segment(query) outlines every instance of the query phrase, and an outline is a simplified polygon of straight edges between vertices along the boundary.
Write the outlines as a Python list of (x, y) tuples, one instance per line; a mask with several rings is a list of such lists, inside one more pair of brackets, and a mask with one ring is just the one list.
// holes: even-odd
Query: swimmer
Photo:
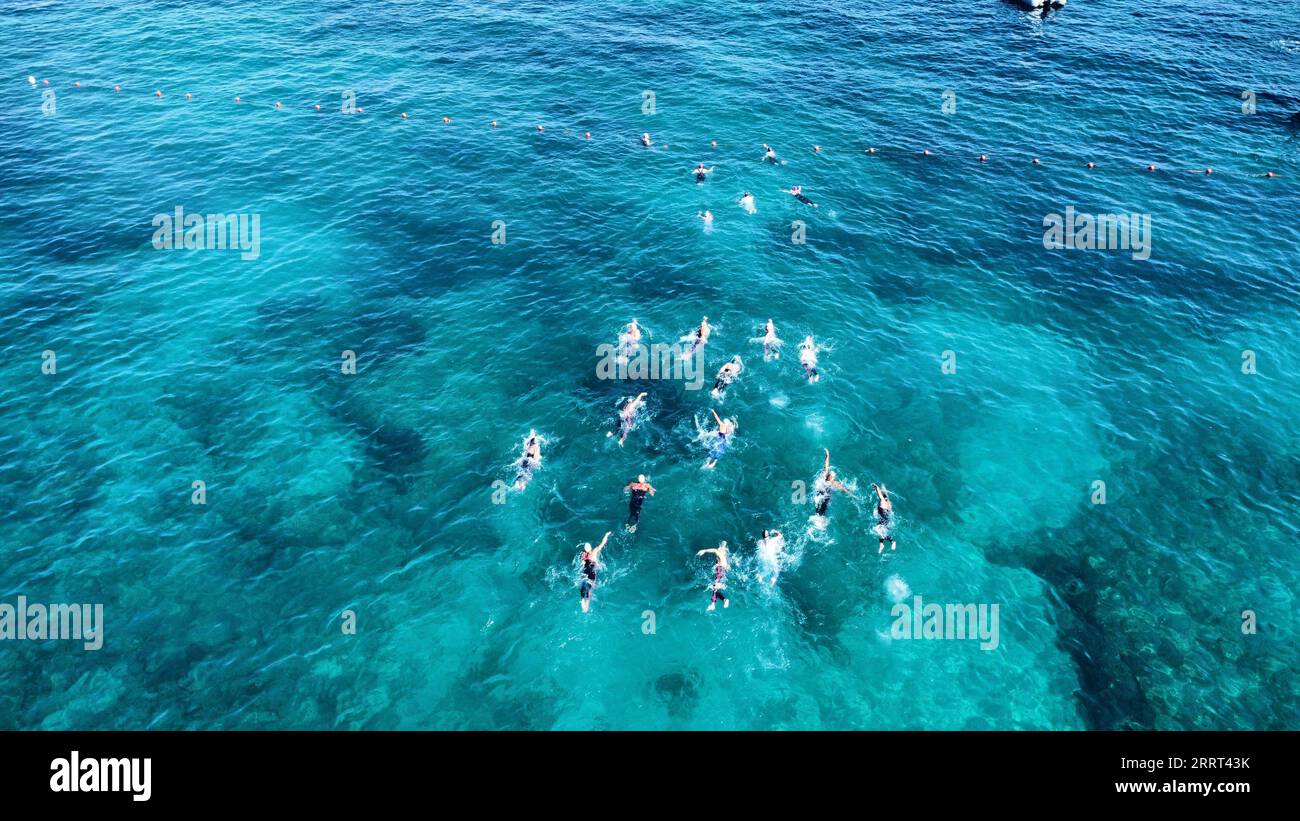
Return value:
[(712, 173), (714, 169), (714, 167), (705, 168), (701, 161), (692, 171), (698, 184), (702, 184), (705, 180), (706, 175)]
[(642, 505), (646, 497), (647, 493), (651, 496), (655, 495), (655, 488), (647, 482), (645, 475), (641, 473), (636, 480), (625, 486), (624, 491), (632, 493), (629, 505), (629, 517), (626, 527), (629, 532), (636, 532)]
[(726, 389), (736, 378), (743, 368), (741, 357), (737, 354), (733, 359), (722, 366), (717, 375), (714, 386), (711, 392), (715, 398), (721, 398)]
[(712, 433), (712, 442), (710, 446), (709, 455), (703, 466), (707, 470), (715, 467), (719, 458), (726, 450), (730, 443), (735, 431), (737, 424), (734, 418), (722, 419), (718, 414), (716, 410), (710, 409), (718, 425), (717, 430)]
[(814, 483), (814, 497), (815, 513), (819, 516), (824, 516), (827, 512), (833, 491), (837, 490), (853, 496), (852, 492), (845, 486), (837, 480), (835, 472), (830, 467), (830, 455), (828, 449), (824, 449), (825, 453), (825, 459), (823, 470)]
[(600, 552), (604, 548), (611, 533), (606, 531), (599, 545), (594, 548), (588, 543), (584, 543), (581, 554), (582, 566), (582, 580), (580, 589), (581, 605), (583, 613), (589, 612), (591, 594), (596, 584), (599, 556)]
[[(619, 446), (623, 446), (625, 440), (633, 425), (634, 418), (637, 411), (643, 402), (646, 392), (642, 392), (635, 397), (628, 400), (624, 405), (620, 413), (620, 427), (621, 435), (618, 442)], [(614, 432), (607, 432), (607, 438), (613, 436)]]
[(634, 353), (640, 344), (642, 333), (635, 318), (626, 326), (626, 330), (619, 337), (619, 359), (625, 362), (633, 352)]
[(800, 345), (800, 361), (804, 368), (810, 383), (816, 383), (821, 378), (817, 368), (817, 347), (813, 341), (813, 337), (809, 334)]
[(648, 132), (641, 135), (640, 141), (643, 146), (648, 148), (652, 146), (652, 141)]
[(704, 226), (706, 230), (711, 228), (714, 219), (710, 210), (706, 210), (702, 212), (697, 212), (697, 216), (702, 219)]
[(814, 207), (818, 207), (816, 203), (810, 200), (809, 198), (802, 194), (802, 190), (801, 186), (792, 186), (792, 189), (782, 189), (782, 193), (787, 193), (791, 195), (796, 199), (803, 203)]
[(745, 192), (737, 202), (747, 213), (752, 214), (756, 213), (755, 200), (751, 192)]
[(706, 611), (712, 612), (716, 609), (716, 600), (721, 599), (725, 610), (729, 605), (729, 601), (724, 592), (726, 584), (726, 577), (729, 567), (727, 542), (723, 539), (717, 548), (702, 549), (697, 552), (696, 556), (702, 556), (710, 553), (715, 554), (716, 558), (714, 569), (714, 578), (709, 587), (712, 592), (711, 602)]
[(872, 487), (878, 495), (878, 502), (876, 510), (877, 523), (874, 528), (879, 540), (878, 554), (883, 552), (885, 539), (889, 538), (891, 551), (896, 550), (896, 542), (892, 536), (893, 518), (893, 512), (892, 503), (884, 486), (873, 483)]
[[(764, 529), (762, 538), (758, 542), (758, 557), (765, 568), (771, 571), (770, 586), (775, 586), (780, 570), (780, 563), (784, 545), (784, 538), (780, 531)], [(764, 580), (762, 573), (757, 573), (756, 577), (761, 584)]]
[(764, 152), (763, 160), (776, 165), (779, 161), (773, 149), (768, 144), (764, 143), (762, 145)]
[(782, 341), (777, 337), (773, 320), (769, 319), (766, 325), (766, 331), (762, 339), (765, 360), (769, 361), (780, 358), (780, 348)]
[(542, 458), (540, 447), (541, 438), (537, 436), (535, 429), (531, 431), (525, 442), (523, 453), (518, 463), (518, 469), (514, 486), (517, 491), (525, 489), (535, 470), (540, 467)]
[(690, 353), (693, 354), (704, 346), (707, 342), (712, 329), (707, 320), (707, 316), (704, 316), (700, 325), (694, 332), (682, 338), (680, 341), (692, 341), (693, 343)]

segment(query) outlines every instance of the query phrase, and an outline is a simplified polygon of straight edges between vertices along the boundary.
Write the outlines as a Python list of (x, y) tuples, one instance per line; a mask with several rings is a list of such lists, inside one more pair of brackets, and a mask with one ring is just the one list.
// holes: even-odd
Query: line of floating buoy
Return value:
[[(1190, 173), (1195, 173), (1205, 176), (1212, 176), (1215, 170), (1211, 167), (1192, 169), (1185, 169)], [(1259, 174), (1248, 175), (1272, 179), (1280, 176), (1272, 170)], [(976, 156), (976, 160), (981, 163), (989, 162), (988, 153), (981, 153)], [(28, 75), (27, 81), (32, 88), (38, 85), (38, 79), (33, 75)], [(1150, 173), (1156, 172), (1158, 167), (1154, 162), (1145, 166), (1145, 170)], [(875, 146), (865, 148), (865, 153), (875, 155), (881, 150)], [(920, 151), (921, 156), (928, 157), (936, 156), (930, 149), (925, 148)], [(157, 99), (163, 99), (165, 95), (162, 89), (156, 89), (153, 96)], [(538, 124), (534, 126), (536, 133), (545, 133), (546, 127), (542, 124)], [(812, 144), (812, 152), (820, 155), (822, 151), (820, 144)], [(283, 103), (277, 99), (272, 106), (278, 110), (284, 110)], [(1088, 161), (1085, 166), (1089, 170), (1097, 169), (1097, 164), (1093, 161)], [(439, 119), (445, 124), (452, 124), (452, 117), (443, 116)], [(583, 131), (583, 140), (591, 140), (593, 134), (589, 131)], [(192, 92), (185, 92), (184, 99), (191, 102), (194, 98)], [(402, 111), (398, 113), (402, 120), (409, 120), (408, 112)], [(1042, 165), (1041, 160), (1036, 156), (1029, 161), (1034, 165)], [(113, 84), (114, 93), (121, 93), (122, 89), (121, 84)], [(499, 127), (498, 120), (491, 120), (489, 126), (494, 129)], [(239, 94), (232, 99), (238, 105), (244, 102)], [(72, 86), (76, 88), (82, 88), (82, 81), (73, 81)], [(317, 103), (313, 105), (313, 111), (320, 112), (323, 108)], [(364, 107), (356, 106), (355, 113), (360, 114), (364, 113)], [(39, 81), (45, 86), (50, 86), (50, 80), (46, 78)], [(717, 140), (710, 141), (710, 147), (717, 148)], [(666, 142), (663, 147), (668, 148)]]

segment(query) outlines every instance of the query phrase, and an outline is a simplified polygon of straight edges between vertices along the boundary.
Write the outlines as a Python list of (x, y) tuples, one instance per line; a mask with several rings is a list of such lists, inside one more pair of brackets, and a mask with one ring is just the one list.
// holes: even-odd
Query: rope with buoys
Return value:
[[(1212, 166), (1202, 168), (1180, 169), (1186, 173), (1194, 173), (1208, 177), (1217, 173)], [(1244, 176), (1272, 179), (1281, 176), (1270, 169), (1262, 174), (1248, 174)], [(74, 81), (71, 87), (88, 91), (100, 90), (95, 86), (88, 86), (79, 81)], [(252, 105), (250, 101), (245, 100), (241, 95), (235, 95), (232, 101), (238, 105)], [(988, 153), (980, 153), (974, 159), (981, 164), (989, 163)], [(354, 111), (342, 110), (345, 115), (364, 114), (364, 107), (356, 106)], [(278, 111), (288, 111), (280, 100), (275, 100), (271, 107)], [(925, 147), (919, 152), (922, 157), (938, 157), (934, 152)], [(872, 155), (880, 154), (882, 150), (875, 146), (865, 148), (865, 153)], [(825, 156), (820, 144), (812, 144), (812, 153)], [(1145, 166), (1145, 171), (1151, 173), (1158, 171), (1159, 167), (1154, 162)], [(397, 111), (397, 116), (405, 122), (410, 119), (408, 111)], [(1084, 165), (1087, 170), (1095, 170), (1099, 167), (1096, 162), (1090, 160)], [(547, 132), (544, 124), (536, 124), (533, 129), (539, 134)], [(165, 99), (163, 89), (156, 89), (153, 96), (157, 99)], [(29, 85), (35, 87), (38, 81), (34, 74), (27, 77)], [(194, 93), (186, 91), (184, 95), (185, 101), (194, 101)], [(1029, 162), (1036, 166), (1044, 164), (1038, 157), (1033, 157)], [(591, 131), (583, 131), (583, 139), (590, 141), (593, 137)], [(322, 112), (322, 104), (316, 103), (311, 105), (314, 112)], [(122, 87), (119, 83), (112, 86), (113, 93), (122, 93)], [(452, 124), (452, 118), (448, 116), (441, 116), (442, 124)], [(499, 127), (499, 122), (495, 119), (490, 121), (489, 127), (495, 129)], [(46, 87), (50, 87), (50, 80), (46, 78), (40, 81)], [(717, 148), (717, 139), (710, 141), (710, 148)], [(663, 148), (668, 148), (668, 144), (663, 144)]]

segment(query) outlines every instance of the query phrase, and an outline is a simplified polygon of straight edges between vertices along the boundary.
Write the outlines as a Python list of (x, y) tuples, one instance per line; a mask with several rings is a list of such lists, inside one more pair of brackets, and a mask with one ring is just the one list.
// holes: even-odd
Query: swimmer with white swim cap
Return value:
[[(765, 567), (771, 571), (770, 586), (775, 586), (780, 570), (780, 565), (784, 544), (784, 538), (779, 530), (768, 530), (764, 529), (762, 538), (758, 542), (758, 557)], [(761, 584), (764, 580), (760, 572), (756, 577)]]
[(621, 359), (626, 360), (631, 354), (635, 352), (640, 343), (642, 333), (635, 318), (626, 326), (626, 330), (619, 337), (619, 355)]
[(640, 474), (635, 481), (628, 483), (623, 490), (631, 493), (629, 505), (629, 517), (626, 527), (629, 532), (635, 532), (638, 525), (641, 508), (647, 495), (654, 496), (656, 491), (654, 487), (647, 481), (644, 474)]
[(737, 354), (733, 359), (723, 365), (716, 377), (715, 384), (711, 392), (712, 396), (716, 398), (721, 398), (726, 389), (736, 378), (743, 368), (741, 357)]
[(740, 206), (750, 214), (756, 213), (755, 200), (751, 192), (745, 192), (739, 200), (737, 201)]
[(703, 556), (710, 553), (716, 556), (714, 568), (714, 577), (709, 587), (712, 593), (711, 602), (707, 609), (710, 613), (715, 610), (717, 600), (721, 598), (725, 610), (729, 605), (729, 600), (725, 593), (726, 577), (730, 568), (729, 563), (727, 542), (723, 539), (717, 548), (702, 549), (697, 552), (696, 556)]
[(704, 316), (700, 325), (693, 333), (683, 337), (681, 341), (692, 341), (693, 343), (690, 353), (693, 353), (703, 347), (707, 342), (712, 329), (707, 320), (707, 316)]
[(817, 204), (803, 194), (801, 186), (792, 186), (792, 189), (781, 189), (783, 193), (787, 193), (793, 196), (794, 198), (803, 203), (814, 207), (818, 207)]
[[(625, 440), (633, 425), (635, 414), (643, 402), (646, 392), (642, 392), (635, 397), (628, 400), (624, 405), (620, 413), (620, 425), (621, 435), (618, 442), (619, 446), (623, 446)], [(615, 432), (607, 432), (607, 437), (612, 437)]]
[(646, 147), (652, 147), (652, 141), (648, 132), (643, 133), (640, 139), (641, 144)]
[(894, 520), (892, 502), (885, 487), (873, 483), (872, 488), (876, 491), (878, 498), (878, 503), (875, 511), (877, 523), (873, 529), (879, 537), (879, 543), (878, 554), (883, 552), (885, 539), (888, 538), (892, 551), (896, 550), (896, 542), (892, 535), (892, 531)]
[(709, 455), (703, 466), (707, 470), (715, 467), (720, 456), (724, 454), (730, 444), (737, 426), (735, 418), (722, 419), (718, 414), (716, 410), (710, 409), (717, 423), (718, 427), (710, 436), (711, 441)]
[(599, 567), (599, 554), (606, 545), (611, 532), (606, 532), (599, 545), (592, 549), (591, 543), (584, 543), (581, 554), (582, 568), (582, 580), (580, 590), (581, 610), (585, 613), (589, 612), (591, 595), (596, 585), (597, 572)]
[(762, 338), (762, 342), (764, 349), (764, 356), (766, 360), (779, 359), (782, 340), (777, 337), (773, 320), (769, 319), (766, 325), (766, 330), (765, 334)]
[(837, 480), (835, 472), (830, 467), (830, 457), (829, 450), (824, 448), (825, 458), (823, 469), (814, 484), (814, 499), (815, 511), (818, 516), (824, 516), (828, 509), (832, 493), (837, 490), (853, 497), (852, 492), (844, 485)]
[(800, 361), (804, 368), (810, 383), (814, 383), (820, 380), (820, 375), (817, 368), (817, 347), (813, 340), (813, 336), (809, 335), (805, 339), (800, 345)]

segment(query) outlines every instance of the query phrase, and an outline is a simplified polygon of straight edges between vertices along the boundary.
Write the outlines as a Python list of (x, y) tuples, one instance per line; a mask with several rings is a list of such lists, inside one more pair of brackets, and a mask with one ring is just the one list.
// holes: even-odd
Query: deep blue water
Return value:
[[(1195, 1), (1157, 6), (1076, 0), (1045, 19), (992, 0), (943, 4), (538, 3), (6, 3), (0, 16), (0, 599), (104, 604), (104, 648), (63, 641), (0, 642), (0, 728), (1299, 728), (1297, 625), (1300, 367), (1300, 138), (1286, 120), (1300, 109), (1300, 8)], [(597, 379), (597, 349), (636, 316), (652, 342), (673, 342), (707, 314), (716, 328), (705, 350), (707, 378), (736, 353), (747, 366), (722, 403), (672, 380), (641, 384)], [(891, 608), (909, 592), (930, 602), (999, 604), (1000, 646), (893, 638)], [(1065, 211), (1150, 215), (1152, 254), (1043, 248), (1044, 216)], [(186, 211), (258, 215), (260, 253), (153, 248), (154, 216)], [(859, 499), (836, 495), (823, 528), (791, 485), (816, 477), (825, 447)], [(694, 553), (725, 538), (735, 550), (730, 609), (706, 613), (711, 564)], [(740, 421), (734, 446), (710, 472), (695, 433), (711, 406)], [(543, 464), (526, 490), (493, 497), (531, 428), (546, 436)], [(578, 546), (613, 530), (590, 615), (578, 610)], [(754, 541), (770, 526), (786, 531), (788, 562), (775, 588), (758, 583)], [(893, 491), (898, 549), (878, 557), (869, 485)], [(649, 411), (621, 449), (606, 437), (622, 398), (646, 389)], [(624, 484), (644, 472), (657, 489), (635, 534), (626, 533)], [(794, 344), (811, 333), (823, 346), (818, 384), (803, 379)], [(770, 316), (788, 344), (780, 361), (764, 362), (753, 339)], [(687, 171), (699, 161), (716, 168), (702, 186)], [(780, 193), (801, 184), (817, 209)], [(357, 373), (341, 373), (342, 351), (357, 353)], [(206, 482), (206, 505), (192, 504), (192, 481)], [(759, 160), (766, 141), (785, 163)], [(753, 191), (755, 215), (733, 201)], [(347, 90), (362, 111), (340, 111)]]

